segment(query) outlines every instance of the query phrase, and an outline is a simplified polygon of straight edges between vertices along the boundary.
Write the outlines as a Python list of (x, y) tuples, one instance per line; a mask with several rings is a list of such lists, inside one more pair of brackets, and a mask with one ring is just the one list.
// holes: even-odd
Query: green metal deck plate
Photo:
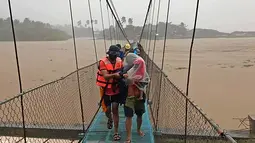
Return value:
[[(114, 142), (117, 143), (121, 143), (125, 142), (126, 138), (125, 121), (124, 111), (123, 106), (120, 106), (119, 109), (120, 118), (119, 127), (119, 132), (121, 136), (122, 137), (120, 141), (113, 141), (113, 129), (109, 130), (108, 128), (107, 130), (107, 119), (104, 113), (103, 112), (99, 112), (96, 116), (96, 117), (91, 126), (89, 129), (89, 132), (88, 132), (83, 140), (83, 143), (110, 143)], [(147, 106), (146, 107), (146, 112), (143, 116), (143, 120), (142, 129), (145, 134), (145, 136), (144, 137), (140, 137), (137, 133), (136, 131), (137, 127), (136, 120), (136, 116), (133, 117), (132, 136), (132, 143), (154, 143), (154, 139), (153, 132), (148, 113)]]

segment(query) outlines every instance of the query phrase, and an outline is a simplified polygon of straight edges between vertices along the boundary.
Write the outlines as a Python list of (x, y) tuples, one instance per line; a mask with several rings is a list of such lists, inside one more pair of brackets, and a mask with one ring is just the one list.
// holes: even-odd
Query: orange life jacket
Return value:
[[(109, 73), (107, 74), (112, 74), (117, 72), (118, 71), (123, 67), (122, 61), (118, 56), (114, 65), (111, 63), (107, 57), (106, 57), (104, 58), (99, 62), (103, 61), (105, 63), (107, 72)], [(101, 87), (112, 88), (113, 83), (114, 84), (117, 84), (117, 81), (113, 79), (108, 80), (108, 81), (104, 78), (102, 73), (100, 69), (100, 66), (97, 73), (97, 80), (96, 84)]]

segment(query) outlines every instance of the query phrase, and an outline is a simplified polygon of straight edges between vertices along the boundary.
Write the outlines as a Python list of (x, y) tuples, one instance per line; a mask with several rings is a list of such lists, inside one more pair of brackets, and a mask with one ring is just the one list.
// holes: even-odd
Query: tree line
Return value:
[[(15, 19), (14, 23), (16, 35), (16, 39), (20, 41), (53, 41), (66, 40), (72, 37), (72, 29), (71, 25), (52, 25), (38, 21), (34, 21), (29, 19), (30, 18), (26, 18), (22, 21)], [(127, 18), (123, 16), (117, 24), (116, 22), (103, 30), (94, 29), (96, 39), (103, 39), (105, 33), (105, 38), (109, 40), (114, 39), (124, 40), (125, 38), (122, 33), (120, 28), (118, 27), (118, 23), (123, 26), (126, 33), (129, 39), (138, 39), (141, 33), (143, 27), (133, 25), (133, 18)], [(237, 31), (230, 33), (219, 32), (219, 31), (212, 29), (206, 29), (196, 28), (196, 38), (217, 38), (224, 37), (228, 38), (239, 37), (255, 37), (255, 32), (247, 32)], [(176, 39), (191, 38), (193, 31), (194, 30), (186, 28), (188, 27), (183, 21), (179, 24), (174, 24), (171, 22), (168, 23), (167, 38), (170, 39)], [(145, 25), (143, 37), (141, 38), (147, 39), (149, 38), (154, 39), (157, 34), (156, 39), (163, 39), (165, 34), (166, 23), (160, 21), (157, 25), (147, 24)], [(83, 37), (92, 38), (92, 33), (91, 24), (94, 24), (97, 28), (98, 20), (94, 20), (86, 20), (84, 24), (80, 19), (75, 25), (74, 28), (76, 37)], [(13, 40), (11, 29), (10, 18), (5, 18), (7, 19), (0, 18), (0, 41), (9, 41)]]
[[(16, 38), (19, 41), (55, 41), (66, 40), (72, 37), (65, 32), (58, 29), (54, 29), (50, 24), (37, 21), (30, 20), (29, 18), (26, 18), (22, 21), (18, 21), (20, 20), (16, 19), (13, 21), (14, 23)], [(7, 19), (0, 18), (0, 41), (12, 41), (13, 39), (11, 24), (11, 20), (10, 17), (6, 18)]]

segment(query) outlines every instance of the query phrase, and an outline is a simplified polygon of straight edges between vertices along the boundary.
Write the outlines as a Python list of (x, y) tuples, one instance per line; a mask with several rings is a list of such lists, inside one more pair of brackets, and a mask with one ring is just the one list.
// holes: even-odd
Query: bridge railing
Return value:
[[(97, 68), (97, 64), (93, 64), (88, 66), (59, 79), (36, 88), (27, 91), (4, 102), (0, 103), (0, 142), (11, 143), (21, 141), (26, 137), (26, 141), (35, 143), (38, 142), (43, 142), (49, 140), (56, 142), (77, 142), (79, 139), (78, 134), (86, 131), (94, 116), (98, 108), (97, 102), (99, 101), (98, 90), (95, 84)], [(79, 75), (80, 83), (82, 106), (80, 100), (77, 74)], [(83, 117), (84, 122), (81, 121)], [(80, 108), (83, 107), (83, 110)]]
[[(221, 142), (235, 142), (232, 137), (225, 132), (216, 124), (210, 119), (207, 116), (202, 110), (176, 86), (172, 83), (165, 73), (157, 66), (143, 50), (141, 54), (145, 60), (147, 64), (147, 70), (151, 78), (149, 89), (147, 91), (147, 95), (149, 95), (149, 99), (151, 102), (150, 106), (151, 118), (155, 131), (155, 132), (160, 134), (160, 136), (157, 136), (161, 141), (164, 140), (168, 141), (176, 139), (179, 140), (183, 140), (186, 138), (190, 142), (203, 142), (208, 141), (215, 142), (217, 139)], [(187, 126), (185, 127), (185, 120), (187, 116)], [(188, 108), (188, 113), (186, 117), (185, 113)], [(185, 128), (188, 130), (185, 136)]]

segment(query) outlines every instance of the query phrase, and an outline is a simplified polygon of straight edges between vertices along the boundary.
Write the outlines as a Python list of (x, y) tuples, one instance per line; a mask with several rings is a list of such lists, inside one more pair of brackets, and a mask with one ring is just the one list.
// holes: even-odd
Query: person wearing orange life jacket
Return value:
[[(118, 132), (119, 117), (118, 108), (121, 99), (120, 90), (118, 84), (118, 79), (119, 79), (123, 76), (119, 72), (123, 67), (123, 65), (122, 60), (118, 57), (119, 53), (119, 48), (115, 45), (111, 45), (107, 53), (108, 55), (109, 56), (105, 57), (99, 61), (99, 67), (97, 75), (97, 80), (96, 84), (100, 87), (100, 92), (101, 100), (100, 102), (105, 113), (108, 119), (107, 126), (108, 130), (112, 128), (112, 124), (114, 121), (114, 135), (113, 137), (115, 141), (120, 140), (121, 137)], [(113, 112), (113, 120), (112, 118), (112, 114)], [(112, 107), (112, 112), (111, 110), (111, 105)]]

